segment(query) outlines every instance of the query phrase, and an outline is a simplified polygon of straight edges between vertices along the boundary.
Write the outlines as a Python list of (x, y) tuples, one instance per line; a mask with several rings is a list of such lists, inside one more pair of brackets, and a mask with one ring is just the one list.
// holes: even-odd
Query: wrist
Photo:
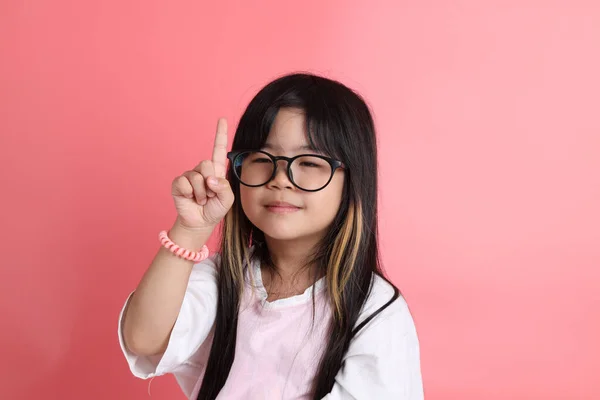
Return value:
[(170, 239), (180, 247), (194, 251), (199, 251), (206, 243), (212, 234), (215, 227), (211, 226), (195, 228), (189, 228), (184, 225), (177, 219), (171, 228), (167, 233)]

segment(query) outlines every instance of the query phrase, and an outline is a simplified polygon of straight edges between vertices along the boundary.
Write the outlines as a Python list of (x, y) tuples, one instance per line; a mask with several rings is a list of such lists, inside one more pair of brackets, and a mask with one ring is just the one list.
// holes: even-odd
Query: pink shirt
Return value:
[[(315, 312), (313, 324), (313, 286), (306, 290), (303, 294), (270, 302), (266, 301), (267, 294), (262, 284), (259, 263), (253, 263), (249, 271), (239, 316), (235, 358), (227, 381), (217, 399), (308, 399), (318, 364), (326, 344), (326, 334), (331, 315), (324, 279), (319, 280), (314, 286), (315, 300)], [(351, 343), (331, 393), (323, 399), (329, 400), (346, 399), (388, 399), (423, 400), (423, 391), (420, 367), (419, 345), (414, 323), (405, 301), (401, 296), (362, 328)], [(131, 354), (123, 344), (120, 315), (118, 333), (121, 347), (133, 374), (142, 380), (172, 372), (187, 398), (196, 399), (202, 380), (211, 345), (217, 302), (216, 263), (220, 258), (215, 255), (194, 266), (178, 318), (174, 327), (165, 353), (157, 356), (142, 357)], [(376, 275), (373, 280), (371, 293), (358, 320), (358, 324), (393, 297), (394, 290), (386, 281)]]

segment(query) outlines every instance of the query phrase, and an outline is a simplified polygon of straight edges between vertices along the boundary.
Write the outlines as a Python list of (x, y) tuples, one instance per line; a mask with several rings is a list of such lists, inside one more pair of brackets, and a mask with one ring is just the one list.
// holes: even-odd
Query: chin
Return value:
[(285, 226), (286, 224), (281, 223), (276, 226), (272, 224), (268, 223), (269, 224), (255, 224), (264, 234), (267, 237), (276, 240), (281, 240), (281, 241), (297, 239), (304, 236), (299, 229), (290, 226)]

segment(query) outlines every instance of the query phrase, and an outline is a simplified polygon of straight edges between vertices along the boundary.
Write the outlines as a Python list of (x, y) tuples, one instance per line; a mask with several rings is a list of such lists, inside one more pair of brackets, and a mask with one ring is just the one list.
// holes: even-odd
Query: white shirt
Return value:
[[(250, 270), (254, 278), (254, 288), (248, 279), (239, 314), (235, 359), (226, 382), (217, 399), (310, 399), (309, 395), (326, 342), (331, 313), (323, 278), (301, 295), (269, 302), (261, 279), (260, 266), (255, 261)], [(413, 320), (404, 298), (400, 296), (364, 326), (352, 340), (335, 379), (334, 387), (324, 400), (371, 399), (422, 400), (424, 395), (421, 375), (419, 344)], [(179, 314), (164, 354), (150, 357), (140, 357), (129, 352), (124, 345), (121, 328), (124, 306), (119, 319), (118, 332), (121, 348), (134, 376), (144, 379), (169, 373), (173, 373), (182, 390), (189, 399), (197, 398), (211, 346), (217, 301), (217, 280), (216, 263), (220, 257), (214, 255), (194, 266)], [(357, 325), (392, 298), (395, 290), (382, 277), (374, 276), (372, 288), (358, 319)], [(315, 300), (315, 314), (313, 319), (313, 288)]]

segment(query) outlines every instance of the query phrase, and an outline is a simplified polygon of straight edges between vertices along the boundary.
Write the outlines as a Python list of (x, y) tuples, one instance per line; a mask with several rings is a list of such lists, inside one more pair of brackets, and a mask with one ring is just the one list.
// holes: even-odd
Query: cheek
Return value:
[(242, 186), (240, 189), (240, 202), (243, 210), (246, 215), (250, 215), (254, 213), (255, 206), (257, 202), (256, 195), (256, 191), (254, 191), (249, 188)]
[(318, 195), (312, 199), (311, 204), (313, 210), (317, 210), (320, 214), (325, 214), (335, 216), (341, 204), (343, 191), (343, 179), (335, 179), (323, 190), (314, 194)]

